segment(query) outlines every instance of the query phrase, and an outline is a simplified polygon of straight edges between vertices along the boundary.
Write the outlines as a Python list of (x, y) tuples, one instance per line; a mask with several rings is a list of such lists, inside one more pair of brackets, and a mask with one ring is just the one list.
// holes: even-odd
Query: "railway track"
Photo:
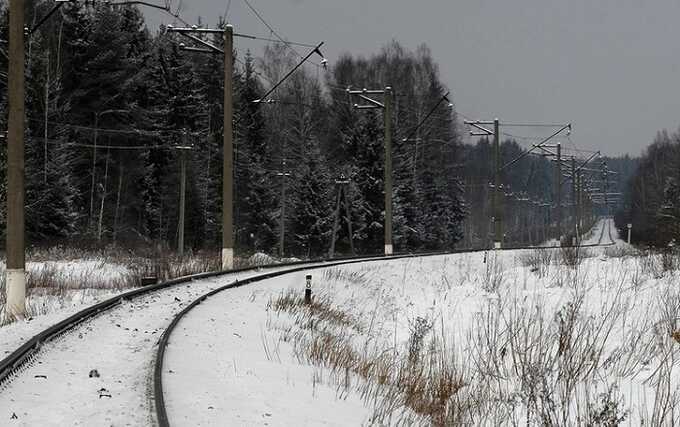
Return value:
[[(137, 405), (154, 414), (141, 423), (157, 422), (161, 426), (170, 425), (164, 403), (162, 375), (165, 349), (178, 323), (190, 311), (208, 298), (220, 292), (283, 275), (301, 271), (356, 263), (470, 252), (480, 252), (488, 249), (462, 249), (445, 253), (405, 254), (390, 256), (361, 257), (288, 263), (223, 272), (202, 273), (132, 290), (87, 308), (50, 327), (31, 338), (0, 362), (0, 397), (6, 393), (9, 384), (19, 380), (19, 391), (43, 398), (46, 403), (59, 397), (58, 386), (54, 390), (46, 384), (52, 375), (60, 382), (73, 380), (85, 386), (99, 387), (103, 382), (91, 379), (102, 375), (92, 366), (106, 365), (106, 360), (119, 356), (96, 350), (95, 345), (86, 345), (87, 340), (106, 341), (109, 337), (100, 337), (106, 329), (112, 341), (120, 340), (131, 354), (143, 352), (147, 358), (144, 366), (131, 366), (126, 376), (122, 373), (112, 381), (131, 387), (145, 387), (147, 391), (146, 402), (129, 400), (114, 409), (109, 408), (110, 417), (104, 417), (107, 422), (115, 418), (115, 411), (122, 411), (124, 405)], [(110, 382), (96, 390), (97, 401), (112, 398)], [(140, 368), (144, 372), (153, 371), (153, 378), (130, 378), (139, 375)], [(129, 313), (145, 314), (144, 320), (133, 322)], [(543, 247), (507, 247), (502, 250), (533, 249), (550, 249)], [(225, 285), (219, 285), (212, 279), (231, 280)], [(18, 414), (12, 412), (11, 416), (35, 418), (26, 413)], [(80, 361), (94, 361), (87, 366), (77, 366)], [(85, 381), (81, 377), (85, 370), (91, 370)], [(15, 396), (10, 396), (9, 401), (16, 401)], [(100, 405), (93, 404), (93, 412)]]
[[(58, 425), (73, 424), (73, 419), (54, 420), (50, 415), (52, 408), (67, 403), (74, 407), (62, 411), (75, 417), (84, 408), (62, 401), (66, 398), (65, 387), (73, 385), (69, 392), (75, 400), (91, 401), (85, 410), (93, 412), (106, 405), (91, 403), (111, 399), (118, 393), (124, 396), (126, 388), (147, 389), (146, 402), (138, 398), (121, 399), (120, 404), (109, 406), (98, 420), (107, 423), (120, 418), (115, 416), (127, 407), (145, 407), (149, 413), (155, 399), (148, 378), (140, 378), (139, 372), (149, 372), (153, 366), (153, 352), (158, 342), (158, 337), (173, 320), (177, 310), (189, 301), (203, 299), (215, 289), (239, 286), (259, 280), (306, 269), (328, 267), (345, 264), (439, 254), (406, 254), (390, 256), (361, 257), (282, 264), (223, 272), (197, 274), (133, 290), (87, 308), (50, 327), (34, 336), (0, 362), (0, 406), (11, 411), (7, 416), (12, 419), (29, 420), (29, 425)], [(107, 372), (105, 367), (114, 365), (121, 358), (131, 360), (121, 372)], [(153, 422), (153, 418), (137, 419), (131, 423), (145, 425)], [(214, 279), (231, 280), (229, 285), (220, 287)], [(137, 353), (144, 353), (146, 362), (141, 364)], [(30, 397), (30, 402), (26, 401), (25, 395)], [(21, 407), (15, 411), (12, 407)]]

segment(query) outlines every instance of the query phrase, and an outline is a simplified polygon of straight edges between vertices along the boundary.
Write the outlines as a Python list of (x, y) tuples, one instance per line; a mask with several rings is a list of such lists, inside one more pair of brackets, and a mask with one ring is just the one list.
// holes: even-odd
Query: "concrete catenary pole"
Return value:
[(562, 189), (561, 154), (561, 144), (557, 142), (556, 147), (557, 152), (555, 173), (556, 207), (556, 237), (559, 245), (561, 245), (562, 225), (562, 193), (561, 195)]
[(499, 119), (495, 118), (494, 121), (494, 145), (493, 149), (494, 173), (494, 189), (492, 201), (493, 205), (494, 225), (494, 248), (501, 248), (502, 244), (502, 213), (500, 191), (500, 132)]
[(186, 149), (180, 149), (180, 190), (178, 236), (178, 253), (181, 258), (184, 254), (185, 221), (186, 191)]
[(6, 277), (6, 314), (10, 319), (25, 317), (25, 298), (26, 294), (24, 224), (24, 117), (25, 113), (24, 96), (24, 0), (10, 0), (9, 23), (9, 54), (8, 77), (9, 113), (8, 119), (7, 214), (6, 222), (7, 226), (6, 239), (7, 262)]
[(232, 122), (233, 116), (232, 93), (233, 55), (233, 26), (227, 25), (224, 32), (224, 102), (223, 149), (223, 207), (222, 266), (223, 270), (233, 269), (234, 263), (233, 215), (233, 133)]
[(579, 229), (577, 219), (577, 209), (576, 184), (576, 161), (575, 157), (571, 157), (571, 169), (572, 191), (572, 220), (574, 227), (574, 238), (572, 244), (574, 245), (578, 244), (579, 238)]
[(385, 155), (384, 188), (385, 198), (385, 220), (384, 229), (385, 246), (384, 251), (385, 255), (389, 255), (393, 253), (392, 233), (392, 140), (392, 112), (393, 96), (392, 87), (386, 86), (384, 94), (384, 125), (385, 139), (384, 143)]
[(279, 256), (283, 259), (285, 252), (285, 218), (286, 198), (287, 182), (287, 178), (291, 174), (286, 172), (286, 158), (282, 158), (282, 171), (276, 175), (280, 176), (282, 180), (281, 186), (280, 203), (280, 220), (279, 239), (280, 237), (279, 246)]
[(583, 229), (583, 182), (582, 175), (581, 171), (577, 171), (577, 189), (578, 211), (578, 223), (579, 229)]

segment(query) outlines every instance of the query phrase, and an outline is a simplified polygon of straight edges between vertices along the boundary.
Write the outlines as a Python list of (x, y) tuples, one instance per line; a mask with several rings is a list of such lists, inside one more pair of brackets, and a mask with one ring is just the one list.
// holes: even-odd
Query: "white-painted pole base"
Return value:
[(387, 255), (392, 255), (393, 253), (393, 246), (390, 244), (386, 244), (384, 248), (384, 254)]
[(494, 244), (494, 249), (501, 249), (502, 245), (500, 241), (495, 241)]
[(234, 252), (233, 248), (223, 248), (222, 251), (222, 270), (232, 270), (234, 267)]
[(26, 313), (26, 307), (25, 303), (26, 293), (26, 284), (25, 269), (8, 269), (6, 272), (6, 290), (7, 294), (6, 309), (6, 315), (8, 319), (12, 320), (24, 318)]

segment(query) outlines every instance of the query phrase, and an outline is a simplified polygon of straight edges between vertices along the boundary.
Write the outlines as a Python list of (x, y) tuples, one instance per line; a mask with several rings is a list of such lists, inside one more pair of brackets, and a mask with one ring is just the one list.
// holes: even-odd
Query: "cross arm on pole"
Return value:
[(209, 53), (210, 54), (215, 53), (215, 51), (208, 49), (199, 48), (186, 46), (180, 46), (181, 50), (193, 52), (205, 53)]
[(527, 151), (506, 164), (500, 168), (501, 171), (511, 166), (529, 154), (536, 149), (541, 147), (544, 144), (559, 134), (567, 128), (571, 133), (571, 123), (565, 125), (555, 132), (537, 144), (535, 144), (532, 148)]
[(349, 90), (348, 88), (347, 92), (352, 95), (367, 94), (383, 94), (386, 92), (385, 91), (381, 89), (371, 90), (364, 89), (360, 90)]
[(377, 107), (382, 108), (386, 107), (384, 105), (384, 104), (377, 101), (369, 97), (362, 94), (358, 94), (359, 97), (364, 100), (372, 104)]
[(600, 156), (600, 152), (598, 151), (594, 153), (590, 156), (590, 157), (575, 169), (575, 171), (579, 171), (583, 169), (589, 163), (595, 158)]
[[(223, 54), (224, 52), (223, 50), (218, 48), (210, 43), (207, 42), (189, 33), (179, 33), (183, 36), (186, 37), (199, 44), (207, 48), (210, 52)], [(186, 47), (182, 47), (183, 50), (193, 50), (191, 49), (186, 49)]]
[(493, 124), (493, 122), (471, 121), (464, 121), (464, 123), (473, 127), (481, 131), (482, 132), (471, 132), (472, 137), (473, 136), (490, 136), (494, 134), (494, 132), (482, 126), (482, 125), (486, 125)]
[(199, 28), (194, 26), (192, 27), (175, 27), (171, 25), (166, 25), (166, 31), (171, 32), (175, 32), (183, 34), (198, 34), (202, 33), (215, 34), (224, 34), (224, 29), (219, 29)]

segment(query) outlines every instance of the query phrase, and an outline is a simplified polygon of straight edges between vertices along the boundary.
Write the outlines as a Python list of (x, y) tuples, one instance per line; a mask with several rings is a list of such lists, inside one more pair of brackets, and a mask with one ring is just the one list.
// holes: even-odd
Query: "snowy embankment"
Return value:
[[(4, 281), (5, 264), (0, 262), (0, 358), (4, 357), (37, 333), (83, 309), (140, 285), (140, 278), (153, 270), (154, 260), (118, 253), (99, 255), (91, 255), (78, 250), (73, 250), (57, 247), (37, 254), (40, 261), (27, 261), (27, 283), (29, 288), (26, 302), (28, 315), (27, 319), (5, 325), (1, 325), (4, 317)], [(156, 260), (163, 280), (200, 272), (213, 271), (219, 267), (215, 263), (216, 257), (209, 254), (195, 254), (180, 258), (161, 258)], [(293, 259), (280, 260), (261, 253), (257, 253), (246, 259), (238, 259), (241, 265), (257, 266), (297, 260)], [(69, 259), (60, 261), (48, 260), (62, 256)]]
[[(679, 402), (680, 325), (676, 322), (680, 293), (674, 284), (679, 274), (658, 255), (636, 255), (619, 242), (610, 248), (526, 250), (463, 254), (362, 264), (312, 271), (315, 302), (311, 307), (301, 303), (305, 273), (291, 275), (216, 295), (197, 307), (179, 325), (170, 341), (165, 360), (164, 382), (169, 418), (180, 425), (348, 425), (405, 423), (451, 425), (551, 424), (556, 425), (607, 424), (625, 420), (637, 424), (674, 424), (672, 409)], [(592, 238), (600, 231), (608, 241), (610, 219), (597, 225)]]
[(158, 339), (175, 314), (197, 297), (220, 286), (258, 274), (257, 270), (227, 275), (217, 278), (200, 280), (176, 286), (125, 302), (119, 306), (77, 326), (66, 334), (43, 345), (36, 357), (10, 380), (0, 386), (0, 419), (8, 420), (15, 415), (17, 425), (61, 426), (66, 425), (150, 425), (153, 421), (150, 380)]
[[(28, 319), (0, 326), (0, 358), (4, 357), (32, 336), (82, 309), (111, 297), (129, 288), (132, 272), (123, 265), (92, 259), (81, 260), (27, 262), (27, 279), (30, 286), (27, 302)], [(0, 266), (0, 292), (4, 298), (4, 278), (5, 266), (3, 262)], [(2, 303), (5, 301), (0, 301), (0, 319), (4, 318)]]

